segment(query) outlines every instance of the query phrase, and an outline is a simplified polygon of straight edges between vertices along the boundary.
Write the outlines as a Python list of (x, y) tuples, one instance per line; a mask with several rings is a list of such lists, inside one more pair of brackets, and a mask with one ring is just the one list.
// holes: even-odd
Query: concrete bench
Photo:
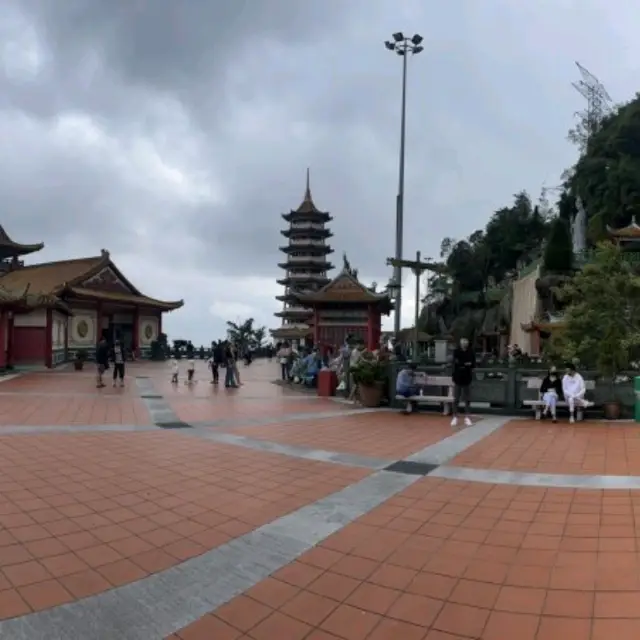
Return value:
[(440, 387), (440, 394), (422, 394), (406, 397), (399, 394), (395, 396), (396, 399), (405, 403), (405, 411), (409, 414), (412, 410), (414, 404), (419, 405), (441, 405), (443, 408), (443, 415), (450, 415), (454, 401), (454, 384), (450, 377), (446, 376), (429, 376), (421, 372), (417, 372), (414, 378), (414, 384), (422, 389), (426, 387)]
[[(543, 400), (540, 397), (536, 400), (523, 400), (523, 406), (531, 407), (534, 411), (536, 421), (541, 419), (542, 411), (544, 404)], [(527, 380), (527, 389), (537, 391), (539, 395), (543, 379), (542, 378), (534, 377)], [(585, 380), (585, 387), (587, 392), (593, 392), (595, 388), (595, 380)], [(584, 418), (584, 411), (585, 407), (576, 407), (576, 420), (581, 422)], [(557, 402), (557, 408), (568, 408), (568, 403), (562, 400)]]

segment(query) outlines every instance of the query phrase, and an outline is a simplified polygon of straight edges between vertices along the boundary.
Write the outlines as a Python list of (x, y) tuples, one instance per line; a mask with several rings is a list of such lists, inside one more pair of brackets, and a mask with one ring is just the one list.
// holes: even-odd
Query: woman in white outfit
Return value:
[(566, 373), (563, 378), (562, 383), (563, 394), (569, 408), (570, 418), (570, 423), (575, 423), (575, 411), (576, 407), (588, 407), (592, 404), (585, 399), (586, 387), (583, 377), (576, 371), (575, 365), (568, 363), (566, 369)]

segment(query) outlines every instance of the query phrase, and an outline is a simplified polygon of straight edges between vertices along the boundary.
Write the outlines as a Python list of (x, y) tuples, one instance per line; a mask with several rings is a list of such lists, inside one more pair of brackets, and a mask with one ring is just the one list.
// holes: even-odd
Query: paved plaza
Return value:
[(279, 365), (261, 361), (241, 370), (244, 387), (229, 391), (212, 387), (203, 363), (198, 363), (197, 385), (172, 387), (166, 364), (139, 363), (129, 366), (126, 388), (96, 389), (92, 369), (31, 373), (0, 382), (0, 638), (21, 640), (467, 640), (635, 640), (640, 638), (640, 545), (636, 524), (640, 514), (640, 433), (633, 424), (611, 426), (595, 422), (574, 426), (479, 416), (472, 427), (453, 432), (446, 419), (435, 414), (405, 416), (386, 410), (373, 410), (293, 392), (272, 383)]

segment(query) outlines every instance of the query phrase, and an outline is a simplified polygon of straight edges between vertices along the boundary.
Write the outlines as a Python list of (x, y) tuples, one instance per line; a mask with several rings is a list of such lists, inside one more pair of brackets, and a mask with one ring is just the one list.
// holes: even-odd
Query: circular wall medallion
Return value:
[(89, 328), (88, 324), (86, 320), (80, 320), (76, 326), (76, 331), (78, 336), (82, 339), (86, 338), (89, 332)]
[(151, 325), (147, 324), (144, 329), (144, 335), (147, 340), (151, 340), (153, 336), (153, 329)]

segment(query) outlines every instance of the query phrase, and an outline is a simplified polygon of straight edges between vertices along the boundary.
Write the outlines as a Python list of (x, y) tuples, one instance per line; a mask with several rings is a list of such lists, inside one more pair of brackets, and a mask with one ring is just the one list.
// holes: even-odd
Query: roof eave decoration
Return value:
[(70, 294), (77, 297), (88, 298), (94, 298), (110, 294), (114, 294), (112, 300), (124, 304), (136, 304), (142, 306), (155, 307), (169, 311), (176, 310), (184, 306), (184, 300), (172, 301), (163, 301), (141, 295), (131, 294), (131, 298), (127, 298), (127, 294), (120, 294), (96, 290), (85, 289), (81, 287), (73, 286), (67, 282), (60, 294)]
[(42, 250), (46, 246), (42, 242), (34, 244), (21, 244), (14, 241), (9, 237), (4, 228), (0, 224), (0, 245), (11, 247), (23, 254), (36, 252)]
[[(316, 292), (304, 293), (294, 293), (295, 298), (301, 302), (319, 302), (362, 303), (366, 302), (377, 303), (386, 301), (390, 301), (389, 296), (384, 293), (375, 293), (362, 284), (355, 275), (347, 260), (345, 265), (339, 274), (330, 282)], [(341, 295), (336, 295), (331, 289), (339, 280), (347, 280), (351, 287), (351, 291), (360, 293), (362, 297), (356, 298), (352, 298)]]
[(607, 231), (610, 235), (614, 237), (625, 238), (636, 238), (640, 239), (640, 225), (638, 225), (634, 219), (630, 224), (624, 227), (617, 229), (615, 229), (608, 225), (606, 227)]

